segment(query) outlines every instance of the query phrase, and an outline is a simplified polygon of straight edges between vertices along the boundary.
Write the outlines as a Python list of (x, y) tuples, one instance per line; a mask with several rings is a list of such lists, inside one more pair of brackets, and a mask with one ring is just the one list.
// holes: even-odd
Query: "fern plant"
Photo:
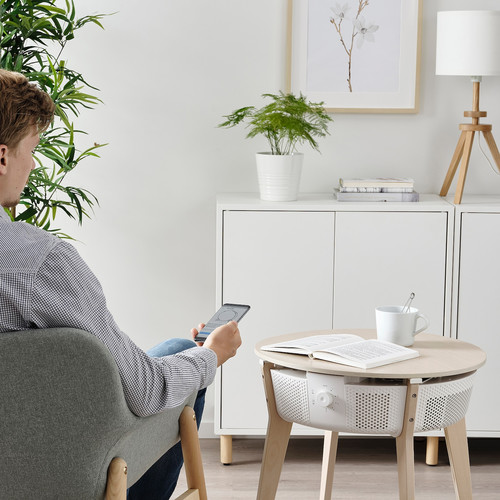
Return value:
[(261, 134), (267, 139), (273, 155), (288, 155), (295, 152), (298, 144), (307, 143), (314, 149), (320, 151), (315, 137), (323, 137), (328, 134), (328, 124), (332, 119), (323, 108), (323, 103), (311, 103), (300, 93), (299, 97), (291, 93), (280, 92), (276, 94), (265, 93), (262, 97), (271, 99), (271, 103), (259, 109), (252, 106), (240, 108), (229, 115), (225, 115), (226, 120), (218, 127), (233, 127), (243, 122), (248, 122), (247, 127), (250, 129), (246, 137), (251, 138)]
[(76, 128), (73, 119), (78, 117), (82, 109), (95, 107), (101, 100), (94, 93), (99, 90), (87, 82), (81, 73), (69, 67), (63, 57), (63, 52), (69, 42), (75, 39), (76, 32), (91, 23), (102, 28), (101, 20), (105, 14), (77, 17), (74, 0), (0, 0), (0, 68), (20, 72), (50, 95), (55, 103), (55, 118), (53, 124), (41, 137), (35, 155), (37, 166), (32, 172), (16, 211), (11, 211), (12, 220), (22, 220), (69, 239), (69, 236), (53, 226), (56, 215), (61, 212), (81, 223), (84, 217), (90, 217), (89, 211), (99, 200), (86, 189), (68, 185), (66, 178), (85, 158), (98, 156), (96, 150), (104, 145), (96, 143), (81, 151), (77, 148), (76, 139), (85, 132)]

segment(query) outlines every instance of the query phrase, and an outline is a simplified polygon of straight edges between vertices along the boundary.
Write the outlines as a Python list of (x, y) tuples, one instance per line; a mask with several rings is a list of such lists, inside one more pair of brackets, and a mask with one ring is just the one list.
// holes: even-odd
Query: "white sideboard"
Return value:
[[(304, 195), (296, 202), (263, 202), (254, 194), (219, 195), (217, 202), (217, 281), (216, 290), (218, 305), (225, 302), (248, 303), (252, 308), (241, 324), (243, 343), (237, 356), (221, 367), (216, 380), (215, 399), (215, 432), (222, 435), (265, 435), (267, 418), (259, 364), (253, 348), (259, 340), (282, 334), (318, 329), (375, 327), (375, 306), (404, 303), (411, 292), (415, 293), (414, 305), (430, 318), (429, 333), (451, 336), (453, 245), (455, 206), (436, 195), (422, 195), (419, 203), (366, 203), (338, 202), (329, 194)], [(294, 434), (317, 434), (315, 430), (294, 425)], [(475, 338), (469, 337), (463, 339), (475, 343)]]

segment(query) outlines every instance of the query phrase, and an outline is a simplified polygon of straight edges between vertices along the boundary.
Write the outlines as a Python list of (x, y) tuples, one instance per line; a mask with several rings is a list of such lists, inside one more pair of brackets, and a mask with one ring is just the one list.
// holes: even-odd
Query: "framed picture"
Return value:
[(324, 102), (326, 110), (336, 112), (391, 113), (414, 113), (418, 111), (418, 86), (422, 0), (289, 0), (288, 66), (289, 90), (295, 93), (302, 92), (311, 101)]

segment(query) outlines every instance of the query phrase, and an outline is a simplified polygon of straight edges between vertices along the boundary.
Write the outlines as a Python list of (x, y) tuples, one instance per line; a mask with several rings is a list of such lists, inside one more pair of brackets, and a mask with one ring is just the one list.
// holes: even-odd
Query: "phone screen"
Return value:
[(219, 326), (226, 324), (230, 321), (234, 321), (239, 322), (251, 307), (249, 305), (225, 303), (207, 323), (203, 329), (199, 332), (195, 339), (198, 342), (204, 342), (210, 333)]

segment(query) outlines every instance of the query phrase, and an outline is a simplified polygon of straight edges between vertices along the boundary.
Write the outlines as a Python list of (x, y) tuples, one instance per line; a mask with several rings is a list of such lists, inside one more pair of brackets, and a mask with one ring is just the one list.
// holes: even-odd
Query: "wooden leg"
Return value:
[(445, 196), (447, 195), (461, 158), (464, 145), (465, 141), (465, 136), (466, 132), (462, 131), (453, 156), (446, 176), (444, 181), (440, 192), (440, 196)]
[(179, 419), (181, 443), (188, 489), (191, 490), (198, 490), (200, 500), (207, 500), (207, 494), (199, 441), (195, 414), (193, 409), (189, 407), (185, 407)]
[(454, 201), (455, 204), (460, 204), (462, 197), (469, 163), (472, 147), (474, 136), (474, 130), (465, 131), (466, 135), (463, 154), (457, 184)]
[(121, 458), (115, 457), (110, 464), (108, 470), (107, 482), (105, 496), (105, 500), (125, 500), (127, 492), (127, 463)]
[(438, 461), (439, 441), (439, 437), (435, 436), (427, 436), (426, 455), (426, 464), (431, 466), (437, 465)]
[(466, 431), (465, 418), (456, 423), (445, 428), (445, 436), (455, 490), (456, 498), (460, 500), (472, 500), (472, 490), (470, 469), (468, 445)]
[(226, 465), (230, 465), (232, 462), (232, 435), (220, 435), (220, 459), (222, 464)]
[(320, 496), (320, 500), (331, 500), (332, 494), (334, 469), (337, 451), (338, 439), (338, 432), (326, 431), (325, 433), (321, 477)]
[(270, 371), (273, 365), (264, 361), (262, 370), (269, 417), (268, 426), (260, 474), (257, 496), (257, 500), (273, 500), (275, 497), (290, 435), (292, 424), (282, 419), (277, 412)]
[(413, 438), (414, 422), (416, 410), (418, 394), (418, 385), (413, 385), (408, 382), (402, 433), (396, 439), (397, 460), (398, 466), (399, 496), (400, 500), (414, 500), (415, 496), (414, 477), (414, 453)]
[(500, 154), (491, 131), (483, 131), (483, 134), (485, 138), (491, 152), (494, 160), (496, 164), (498, 170), (500, 171)]
[(176, 500), (200, 500), (199, 491), (197, 490), (188, 490), (175, 499)]

